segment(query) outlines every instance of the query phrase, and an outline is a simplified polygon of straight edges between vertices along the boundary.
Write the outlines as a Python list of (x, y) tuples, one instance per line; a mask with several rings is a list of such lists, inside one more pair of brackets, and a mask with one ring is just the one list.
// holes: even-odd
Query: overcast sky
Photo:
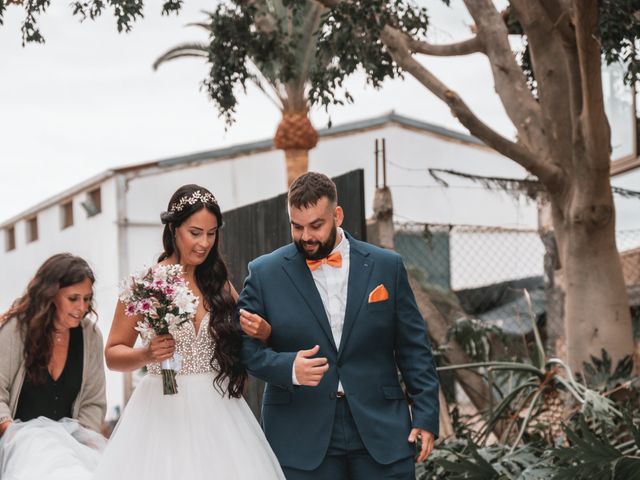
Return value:
[[(9, 4), (0, 31), (0, 222), (57, 193), (91, 176), (113, 167), (191, 153), (272, 137), (280, 117), (278, 110), (257, 91), (251, 90), (241, 98), (236, 123), (228, 131), (201, 87), (207, 69), (201, 59), (183, 59), (166, 64), (155, 73), (151, 67), (154, 59), (172, 46), (187, 41), (206, 40), (205, 32), (185, 24), (203, 19), (202, 10), (212, 9), (215, 1), (187, 0), (179, 16), (162, 17), (157, 2), (147, 1), (145, 16), (128, 34), (118, 34), (111, 13), (95, 21), (81, 22), (73, 16), (67, 2), (54, 2), (39, 23), (47, 43), (22, 47), (20, 28), (24, 13), (21, 7)], [(347, 83), (356, 101), (353, 105), (333, 108), (329, 113), (334, 124), (380, 115), (393, 109), (402, 114), (455, 129), (465, 131), (439, 100), (411, 78), (387, 83), (380, 92), (365, 86), (362, 77), (355, 77)], [(483, 56), (474, 55), (457, 59), (425, 59), (426, 63), (451, 87), (459, 91), (477, 114), (508, 136), (513, 130), (494, 92), (488, 65)], [(452, 1), (453, 9), (446, 8), (440, 0), (424, 0), (432, 15), (431, 39), (443, 43), (468, 36), (470, 20), (458, 0)], [(326, 127), (328, 115), (321, 111), (314, 111), (311, 116), (317, 128)]]

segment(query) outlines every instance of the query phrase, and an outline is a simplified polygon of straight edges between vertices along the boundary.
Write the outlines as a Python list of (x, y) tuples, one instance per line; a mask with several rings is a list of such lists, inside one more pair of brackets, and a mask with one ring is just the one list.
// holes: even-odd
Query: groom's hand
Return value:
[(435, 441), (435, 437), (432, 433), (422, 429), (418, 428), (413, 428), (410, 433), (408, 440), (411, 443), (415, 443), (419, 437), (421, 441), (421, 450), (419, 455), (417, 459), (417, 464), (425, 461), (433, 449)]
[(324, 374), (328, 369), (329, 367), (327, 359), (323, 357), (317, 358), (311, 358), (319, 352), (319, 346), (318, 345), (308, 350), (302, 350), (298, 352), (294, 361), (294, 365), (295, 377), (300, 385), (311, 386), (317, 386), (320, 382)]

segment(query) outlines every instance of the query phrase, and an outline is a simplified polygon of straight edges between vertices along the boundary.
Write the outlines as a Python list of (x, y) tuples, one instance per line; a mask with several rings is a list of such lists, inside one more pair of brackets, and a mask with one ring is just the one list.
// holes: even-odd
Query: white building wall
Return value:
[(232, 159), (216, 160), (194, 164), (181, 165), (169, 168), (149, 171), (130, 177), (127, 182), (126, 205), (126, 214), (129, 224), (127, 228), (129, 267), (131, 272), (155, 262), (162, 250), (160, 213), (167, 209), (169, 199), (176, 189), (184, 184), (197, 183), (211, 190), (216, 197), (223, 211), (229, 210), (278, 195), (286, 190), (286, 177), (283, 155), (281, 151), (268, 151), (248, 155)]
[[(427, 168), (454, 169), (465, 173), (521, 178), (527, 173), (520, 166), (484, 146), (471, 145), (426, 132), (418, 132), (395, 126), (387, 126), (383, 128), (340, 136), (322, 137), (317, 147), (310, 152), (310, 168), (334, 177), (361, 167), (365, 172), (365, 199), (366, 215), (371, 217), (375, 182), (373, 153), (374, 139), (385, 137), (387, 147), (387, 184), (391, 187), (397, 220), (423, 222), (535, 228), (537, 224), (536, 206), (533, 202), (519, 201), (505, 194), (487, 191), (482, 186), (466, 180), (448, 176), (449, 188), (442, 187), (427, 173)], [(286, 175), (283, 152), (277, 150), (244, 155), (234, 159), (216, 160), (146, 172), (129, 179), (127, 190), (127, 216), (132, 223), (158, 222), (159, 212), (165, 209), (169, 198), (176, 188), (185, 183), (198, 183), (210, 189), (216, 196), (223, 210), (228, 210), (278, 195), (286, 190)]]
[[(310, 154), (310, 169), (334, 176), (362, 167), (365, 172), (365, 205), (367, 217), (371, 217), (375, 184), (374, 140), (385, 137), (387, 154), (387, 184), (392, 190), (395, 219), (401, 222), (456, 224), (533, 228), (537, 227), (537, 216), (535, 203), (523, 200), (519, 201), (503, 193), (489, 192), (480, 185), (464, 179), (442, 175), (451, 187), (446, 188), (437, 183), (428, 173), (427, 168), (450, 169), (478, 175), (523, 178), (526, 174), (525, 170), (514, 162), (484, 146), (472, 145), (426, 132), (418, 132), (396, 126), (388, 126), (382, 129), (362, 132), (356, 135), (324, 138)], [(383, 175), (380, 169), (380, 182)]]
[[(53, 254), (67, 252), (83, 257), (91, 266), (96, 276), (95, 293), (99, 326), (106, 340), (110, 326), (117, 293), (118, 276), (117, 261), (116, 194), (115, 183), (112, 178), (101, 184), (101, 198), (102, 212), (92, 217), (88, 217), (80, 203), (86, 200), (86, 191), (73, 195), (74, 225), (62, 230), (60, 204), (51, 205), (37, 213), (39, 237), (37, 241), (26, 243), (26, 222), (22, 219), (15, 224), (16, 238), (16, 249), (8, 252), (3, 247), (0, 253), (0, 311), (5, 311), (16, 298), (22, 294), (31, 278), (42, 263)], [(120, 374), (110, 373), (108, 377), (108, 399), (111, 406), (122, 402), (122, 382)]]
[[(616, 228), (620, 230), (640, 229), (640, 199), (634, 198), (623, 198), (619, 196), (615, 196), (616, 212)], [(640, 191), (640, 167), (616, 176), (611, 179), (614, 186), (636, 191)]]
[[(616, 209), (616, 218), (617, 244), (619, 250), (622, 251), (640, 248), (640, 199), (636, 198), (625, 198), (614, 194), (614, 198)], [(611, 179), (614, 186), (636, 191), (640, 191), (640, 168), (635, 169), (616, 176)]]

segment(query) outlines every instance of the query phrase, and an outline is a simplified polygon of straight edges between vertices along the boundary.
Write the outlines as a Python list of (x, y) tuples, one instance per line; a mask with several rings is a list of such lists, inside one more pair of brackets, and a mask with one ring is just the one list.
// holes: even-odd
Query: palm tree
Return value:
[(207, 13), (209, 22), (192, 24), (208, 31), (211, 43), (187, 43), (171, 48), (154, 62), (154, 70), (167, 61), (185, 57), (204, 57), (211, 66), (210, 78), (205, 83), (221, 114), (225, 115), (228, 123), (232, 123), (236, 104), (234, 89), (239, 85), (244, 87), (247, 80), (256, 85), (281, 110), (282, 116), (274, 137), (274, 146), (285, 151), (288, 185), (301, 174), (308, 170), (308, 151), (317, 145), (318, 135), (309, 118), (310, 101), (309, 97), (310, 79), (314, 72), (328, 65), (329, 60), (321, 61), (317, 53), (318, 33), (325, 7), (313, 0), (307, 0), (301, 8), (286, 8), (281, 0), (261, 0), (245, 1), (235, 0), (231, 6), (221, 6), (213, 13)]

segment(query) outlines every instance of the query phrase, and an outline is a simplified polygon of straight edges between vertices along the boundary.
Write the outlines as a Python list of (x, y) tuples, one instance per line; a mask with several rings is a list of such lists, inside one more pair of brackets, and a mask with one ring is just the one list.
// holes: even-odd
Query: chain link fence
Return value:
[[(545, 280), (545, 261), (549, 263), (549, 257), (545, 258), (545, 245), (537, 230), (457, 225), (407, 224), (396, 224), (395, 248), (402, 255), (408, 268), (418, 269), (426, 282), (446, 293), (471, 317), (501, 329), (506, 334), (522, 336), (532, 332), (532, 320), (524, 294), (524, 288), (528, 291), (537, 324), (545, 330), (547, 318), (562, 319), (551, 312), (562, 311), (562, 298), (554, 293)], [(620, 252), (625, 280), (628, 288), (636, 332), (636, 338), (640, 338), (640, 230), (625, 230), (617, 232), (617, 241)], [(562, 331), (562, 325), (548, 325), (548, 331)]]

